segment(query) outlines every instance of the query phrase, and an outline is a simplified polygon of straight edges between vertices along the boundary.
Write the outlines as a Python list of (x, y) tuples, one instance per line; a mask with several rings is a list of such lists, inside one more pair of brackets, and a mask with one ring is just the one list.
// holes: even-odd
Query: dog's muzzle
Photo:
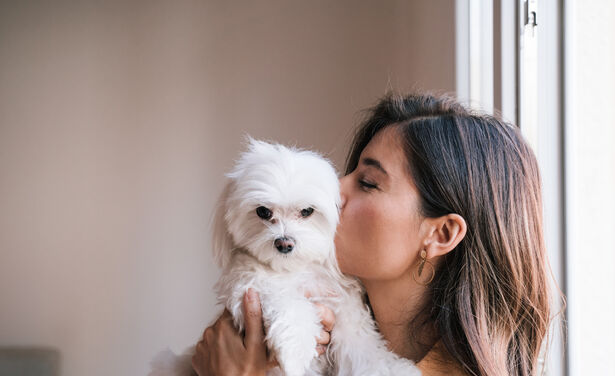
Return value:
[(288, 253), (292, 251), (294, 247), (294, 241), (286, 237), (283, 237), (275, 239), (274, 244), (278, 251), (284, 254)]

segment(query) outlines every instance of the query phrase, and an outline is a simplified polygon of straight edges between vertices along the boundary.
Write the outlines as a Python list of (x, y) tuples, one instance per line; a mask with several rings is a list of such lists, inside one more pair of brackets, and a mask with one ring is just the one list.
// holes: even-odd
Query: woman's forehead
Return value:
[(398, 131), (391, 127), (387, 127), (376, 134), (370, 141), (361, 154), (359, 163), (363, 164), (366, 159), (377, 161), (385, 171), (391, 175), (396, 175), (405, 174), (407, 170), (406, 168), (407, 164), (406, 157), (400, 141)]

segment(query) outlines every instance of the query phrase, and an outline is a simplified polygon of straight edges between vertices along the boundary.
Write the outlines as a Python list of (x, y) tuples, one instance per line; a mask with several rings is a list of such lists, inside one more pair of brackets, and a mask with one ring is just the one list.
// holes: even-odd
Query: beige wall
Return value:
[(407, 89), (412, 87), (450, 91), (454, 90), (454, 1), (248, 1), (179, 1), (116, 1), (17, 1), (0, 3), (0, 345), (47, 345), (60, 349), (63, 375), (144, 375), (152, 355), (167, 346), (177, 351), (192, 343), (217, 312), (211, 287), (219, 274), (210, 259), (208, 227), (213, 206), (244, 133), (321, 150), (341, 164), (359, 110), (369, 105), (389, 87)]

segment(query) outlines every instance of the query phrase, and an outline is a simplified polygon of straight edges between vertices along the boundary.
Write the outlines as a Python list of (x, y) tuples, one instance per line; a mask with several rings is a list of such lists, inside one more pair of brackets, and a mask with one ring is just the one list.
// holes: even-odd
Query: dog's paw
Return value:
[(287, 349), (278, 351), (278, 360), (281, 369), (282, 369), (286, 376), (303, 376), (310, 367), (313, 361), (318, 355), (315, 349), (316, 344), (314, 340), (314, 345), (308, 348), (310, 350), (299, 350), (294, 346)]

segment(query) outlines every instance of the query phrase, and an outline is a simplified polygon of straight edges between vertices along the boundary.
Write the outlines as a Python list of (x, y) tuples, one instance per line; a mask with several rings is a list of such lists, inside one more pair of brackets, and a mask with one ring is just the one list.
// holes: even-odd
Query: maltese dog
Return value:
[[(279, 363), (279, 367), (269, 371), (268, 375), (283, 374), (290, 376), (315, 375), (373, 376), (378, 375), (421, 375), (417, 367), (410, 361), (390, 352), (378, 330), (363, 299), (364, 292), (359, 282), (341, 273), (335, 256), (334, 237), (339, 218), (340, 193), (338, 177), (330, 162), (315, 152), (286, 147), (249, 138), (247, 151), (242, 153), (233, 170), (227, 175), (229, 181), (222, 195), (214, 220), (214, 257), (223, 271), (215, 287), (219, 300), (230, 312), (238, 329), (243, 330), (242, 298), (248, 289), (253, 288), (260, 297), (267, 346)], [(318, 357), (316, 340), (322, 329), (318, 312), (313, 302), (325, 304), (334, 311), (336, 320), (325, 355)]]

